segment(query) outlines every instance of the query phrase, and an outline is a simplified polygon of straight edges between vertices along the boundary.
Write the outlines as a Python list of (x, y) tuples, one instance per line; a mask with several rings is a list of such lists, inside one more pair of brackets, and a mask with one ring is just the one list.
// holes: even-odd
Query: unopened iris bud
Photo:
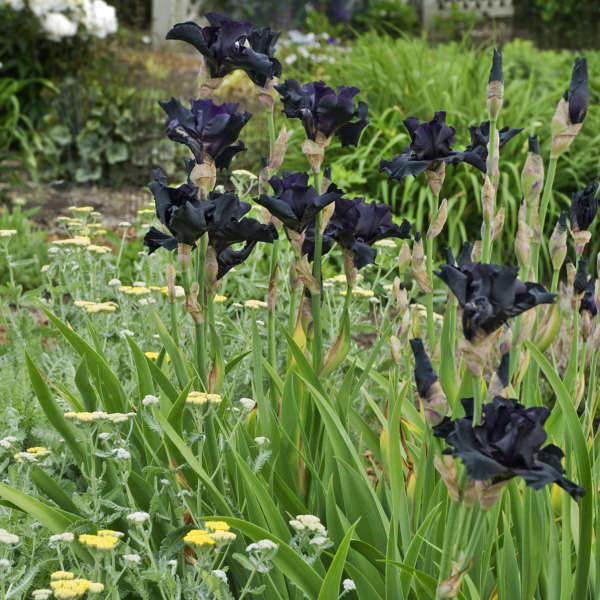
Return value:
[(435, 196), (439, 196), (445, 177), (445, 162), (441, 161), (436, 161), (424, 171), (430, 188), (432, 192)]
[(436, 455), (433, 462), (435, 468), (442, 478), (452, 500), (456, 502), (459, 502), (458, 477), (458, 470), (457, 463), (453, 457), (446, 455), (439, 457)]
[(591, 238), (591, 233), (587, 231), (596, 216), (598, 209), (598, 202), (596, 197), (598, 189), (598, 182), (594, 180), (583, 189), (583, 190), (573, 193), (571, 199), (571, 234), (575, 244), (577, 256), (581, 256), (586, 245)]
[(179, 242), (178, 245), (178, 260), (183, 269), (186, 270), (191, 262), (191, 252), (194, 246)]
[(562, 211), (550, 239), (549, 246), (550, 254), (554, 270), (557, 271), (561, 268), (567, 253), (567, 234), (566, 211)]
[(199, 286), (198, 282), (193, 282), (190, 287), (185, 299), (185, 309), (191, 316), (195, 324), (202, 324), (204, 320), (202, 308), (197, 299), (199, 291)]
[(316, 135), (315, 140), (307, 139), (302, 143), (302, 151), (307, 158), (311, 167), (313, 173), (320, 173), (321, 168), (324, 158), (325, 148), (331, 143), (331, 138), (325, 138), (322, 133), (318, 132)]
[(415, 360), (415, 368), (414, 372), (418, 393), (423, 402), (427, 422), (432, 426), (439, 424), (448, 412), (448, 403), (436, 373), (426, 352), (422, 341), (419, 337), (409, 341)]
[(283, 125), (274, 143), (269, 160), (269, 169), (276, 169), (280, 167), (283, 162), (287, 148), (287, 128)]
[(437, 215), (429, 230), (428, 237), (430, 239), (437, 237), (441, 232), (446, 222), (448, 215), (448, 204), (447, 199), (443, 199), (438, 211)]
[(531, 245), (532, 231), (526, 220), (526, 206), (524, 201), (522, 201), (518, 213), (518, 229), (515, 241), (515, 252), (520, 266), (522, 270), (527, 271), (531, 265)]
[(566, 151), (581, 128), (586, 114), (589, 101), (589, 84), (586, 58), (576, 58), (569, 88), (559, 102), (551, 124), (552, 138), (551, 158), (558, 158)]
[(576, 268), (572, 261), (568, 260), (567, 259), (566, 268), (567, 282), (567, 286), (570, 288), (574, 286), (574, 283), (576, 275)]
[(400, 275), (402, 275), (411, 262), (411, 255), (409, 246), (407, 242), (403, 240), (398, 256), (398, 270)]
[(559, 333), (561, 324), (560, 313), (560, 307), (558, 303), (549, 307), (545, 315), (537, 329), (534, 341), (535, 344), (541, 352), (544, 352), (551, 344)]
[[(403, 364), (403, 353), (402, 344), (398, 336), (391, 336), (390, 341), (390, 349), (392, 358), (396, 364), (400, 365)], [(398, 335), (403, 335), (400, 331)]]
[(538, 200), (542, 190), (544, 181), (544, 169), (543, 160), (540, 154), (537, 134), (533, 136), (529, 136), (529, 151), (521, 175), (521, 187), (523, 196), (528, 205), (532, 206)]
[(413, 244), (413, 249), (411, 267), (412, 273), (422, 291), (426, 293), (433, 293), (433, 288), (432, 283), (427, 273), (425, 265), (425, 257), (423, 244), (421, 236), (419, 232), (415, 232), (415, 240)]
[(502, 66), (502, 54), (500, 50), (494, 49), (492, 66), (487, 89), (487, 109), (490, 120), (496, 120), (503, 104), (504, 94), (504, 84)]
[(494, 218), (495, 206), (495, 189), (488, 175), (485, 175), (484, 184), (482, 190), (482, 209), (484, 222), (487, 226), (491, 225)]
[(492, 232), (492, 241), (495, 241), (499, 236), (502, 231), (504, 225), (505, 219), (505, 207), (501, 206), (494, 218)]

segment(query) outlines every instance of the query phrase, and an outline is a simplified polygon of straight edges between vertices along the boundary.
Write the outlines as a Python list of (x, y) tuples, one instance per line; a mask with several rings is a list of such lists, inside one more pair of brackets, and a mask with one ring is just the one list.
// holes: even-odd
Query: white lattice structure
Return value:
[(450, 15), (453, 4), (457, 4), (458, 8), (463, 12), (470, 13), (474, 11), (476, 15), (486, 17), (508, 17), (513, 16), (514, 12), (513, 0), (417, 0), (417, 5), (419, 6), (423, 23), (427, 25), (432, 21), (435, 16), (441, 16)]

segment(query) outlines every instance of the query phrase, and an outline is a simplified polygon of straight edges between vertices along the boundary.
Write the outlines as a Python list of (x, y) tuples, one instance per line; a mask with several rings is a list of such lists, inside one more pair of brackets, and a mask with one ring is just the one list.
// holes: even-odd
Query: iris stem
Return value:
[[(204, 322), (195, 326), (195, 340), (198, 368), (201, 383), (207, 391), (207, 363), (206, 359), (207, 341), (207, 333), (206, 335), (207, 322), (204, 318)], [(208, 234), (204, 234), (198, 242), (198, 263), (196, 275), (199, 286), (198, 302), (200, 303), (203, 313), (206, 313), (205, 284), (205, 279), (204, 275), (205, 271), (206, 258), (208, 238)]]
[[(435, 250), (435, 238), (430, 237), (431, 230), (436, 219), (439, 206), (439, 195), (431, 192), (432, 200), (430, 222), (427, 233), (426, 244), (426, 266), (428, 278), (433, 288), (433, 258)], [(430, 350), (433, 354), (435, 343), (435, 335), (433, 311), (433, 289), (430, 294), (426, 294), (426, 304), (428, 331)]]
[[(315, 241), (313, 268), (313, 275), (316, 281), (317, 289), (317, 293), (311, 294), (313, 318), (313, 367), (316, 373), (320, 371), (322, 364), (322, 345), (321, 312), (321, 285), (322, 275), (321, 270), (322, 248), (322, 234), (321, 230), (322, 222), (322, 211), (319, 211), (315, 218), (315, 233), (314, 237)], [(321, 172), (314, 172), (314, 186), (320, 196), (321, 190)]]
[(540, 238), (539, 242), (534, 240), (532, 251), (532, 263), (535, 276), (537, 281), (539, 277), (539, 255), (541, 246), (544, 242), (544, 228), (546, 216), (550, 200), (552, 196), (552, 191), (558, 159), (557, 157), (555, 158), (550, 158), (547, 176), (545, 182), (543, 193), (540, 205), (539, 220), (539, 226)]
[[(489, 224), (485, 222), (485, 214), (484, 217), (484, 225), (482, 249), (482, 263), (489, 263), (491, 259), (492, 241), (492, 231), (495, 208), (495, 196), (494, 198), (494, 208), (490, 217), (492, 220)], [(496, 188), (494, 180), (494, 162), (496, 130), (496, 119), (490, 119), (489, 137), (488, 144), (488, 161), (490, 173), (486, 173), (490, 178), (495, 189)]]

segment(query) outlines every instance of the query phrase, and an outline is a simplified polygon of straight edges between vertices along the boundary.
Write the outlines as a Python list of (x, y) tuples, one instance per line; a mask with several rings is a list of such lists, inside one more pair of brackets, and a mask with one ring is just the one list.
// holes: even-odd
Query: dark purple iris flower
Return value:
[(310, 82), (302, 86), (295, 79), (288, 79), (274, 88), (281, 94), (285, 115), (291, 118), (297, 118), (301, 120), (306, 132), (307, 138), (314, 141), (320, 132), (326, 140), (335, 134), (340, 139), (342, 146), (357, 145), (361, 132), (368, 123), (367, 117), (368, 109), (366, 103), (362, 102), (355, 103), (354, 97), (360, 90), (355, 87), (338, 86), (337, 93), (322, 81)]
[(312, 223), (319, 211), (342, 196), (343, 191), (339, 190), (335, 184), (331, 184), (326, 193), (319, 195), (316, 189), (308, 184), (308, 175), (304, 173), (292, 173), (281, 178), (272, 177), (269, 182), (274, 191), (273, 195), (263, 194), (254, 200), (266, 208), (288, 228), (301, 234)]
[(183, 106), (179, 100), (173, 98), (167, 102), (159, 102), (160, 106), (164, 109), (168, 116), (166, 123), (167, 135), (171, 140), (187, 145), (198, 164), (202, 163), (206, 154), (214, 161), (217, 168), (227, 168), (236, 153), (246, 149), (242, 141), (235, 143), (242, 129), (251, 117), (251, 113), (246, 112), (240, 113), (236, 112), (238, 104), (230, 103), (216, 105), (209, 99), (191, 100), (191, 110)]
[[(272, 242), (277, 238), (277, 231), (273, 224), (264, 225), (253, 218), (242, 218), (251, 208), (251, 204), (240, 202), (234, 192), (221, 193), (211, 192), (206, 201), (198, 201), (197, 196), (197, 188), (186, 183), (178, 188), (169, 188), (165, 177), (161, 170), (155, 170), (155, 180), (149, 186), (154, 194), (158, 218), (168, 228), (172, 235), (164, 233), (153, 227), (149, 230), (144, 238), (144, 243), (152, 254), (159, 246), (173, 251), (180, 242), (192, 246), (203, 234), (208, 233), (209, 244), (215, 249), (218, 263), (218, 278), (222, 277), (227, 271), (247, 258), (257, 241)], [(240, 250), (232, 250), (231, 245), (245, 241), (245, 246)]]
[(275, 45), (280, 33), (272, 31), (269, 27), (259, 28), (251, 22), (235, 22), (219, 12), (210, 12), (205, 15), (210, 24), (207, 28), (190, 21), (177, 24), (167, 33), (166, 39), (184, 41), (193, 45), (204, 57), (212, 78), (220, 78), (237, 69), (243, 69), (255, 84), (264, 87), (269, 79), (281, 76), (281, 64), (274, 56)]
[(391, 210), (389, 206), (383, 203), (372, 202), (368, 203), (361, 197), (351, 199), (343, 198), (336, 199), (335, 210), (325, 230), (325, 235), (338, 242), (341, 247), (352, 252), (355, 267), (359, 269), (375, 261), (377, 251), (371, 246), (378, 240), (393, 237), (406, 239), (410, 237), (411, 224), (405, 218), (400, 226), (393, 222)]
[[(471, 140), (470, 144), (466, 147), (465, 152), (478, 154), (483, 162), (484, 168), (483, 172), (487, 172), (486, 163), (488, 155), (488, 150), (490, 126), (490, 120), (482, 122), (479, 126), (470, 126), (469, 129)], [(499, 148), (501, 148), (510, 140), (521, 132), (524, 128), (514, 128), (504, 127), (498, 131), (499, 137)], [(475, 165), (478, 169), (480, 165)]]
[(576, 275), (574, 281), (574, 290), (577, 295), (583, 294), (578, 312), (588, 311), (594, 317), (597, 313), (597, 309), (595, 301), (595, 278), (589, 276), (587, 271), (588, 259), (584, 257), (581, 257), (578, 262)]
[(461, 399), (465, 412), (465, 417), (453, 420), (446, 418), (432, 430), (436, 436), (444, 439), (449, 446), (444, 452), (461, 459), (470, 477), (475, 480), (499, 483), (517, 476), (522, 476), (527, 485), (537, 490), (548, 484), (556, 483), (578, 501), (587, 491), (564, 477), (565, 470), (560, 463), (564, 455), (560, 448), (552, 444), (541, 447), (548, 437), (543, 427), (550, 413), (549, 408), (538, 406), (526, 408), (516, 400), (495, 396), (493, 401), (482, 406), (483, 422), (473, 427), (474, 402), (472, 398)]
[(408, 175), (416, 176), (426, 170), (436, 170), (440, 163), (455, 164), (466, 162), (485, 172), (485, 156), (481, 157), (481, 152), (474, 150), (466, 150), (462, 153), (451, 149), (456, 140), (454, 127), (445, 124), (446, 112), (436, 112), (434, 117), (431, 121), (421, 123), (418, 118), (410, 117), (403, 121), (409, 133), (411, 140), (411, 144), (405, 148), (401, 154), (396, 155), (390, 160), (380, 160), (380, 171), (385, 171), (389, 177), (401, 180)]
[(587, 230), (593, 221), (598, 211), (598, 206), (597, 193), (599, 185), (597, 181), (593, 180), (581, 191), (573, 193), (571, 197), (571, 208), (570, 215), (572, 228), (578, 228), (580, 231)]
[(572, 73), (569, 90), (565, 91), (564, 98), (568, 101), (569, 107), (569, 118), (572, 124), (582, 123), (586, 115), (589, 102), (589, 83), (587, 61), (585, 58), (576, 58)]
[(463, 332), (466, 339), (472, 341), (477, 333), (487, 335), (497, 329), (510, 318), (518, 315), (540, 304), (553, 303), (556, 295), (548, 292), (541, 284), (530, 282), (523, 282), (517, 279), (518, 268), (470, 261), (459, 264), (444, 264), (434, 273), (445, 282), (457, 298), (463, 310)]

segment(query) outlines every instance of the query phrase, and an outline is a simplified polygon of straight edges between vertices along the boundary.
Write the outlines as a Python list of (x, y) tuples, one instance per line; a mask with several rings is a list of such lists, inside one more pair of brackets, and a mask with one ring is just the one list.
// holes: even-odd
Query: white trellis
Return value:
[(152, 0), (152, 36), (154, 44), (160, 44), (165, 40), (165, 36), (168, 30), (176, 23), (188, 20), (198, 21), (203, 13), (202, 6), (203, 2), (198, 2), (198, 0)]
[(452, 5), (456, 4), (461, 11), (469, 13), (474, 12), (477, 16), (494, 18), (499, 17), (508, 17), (513, 16), (514, 12), (513, 0), (417, 0), (417, 5), (420, 11), (422, 20), (425, 25), (429, 25), (435, 16), (449, 16), (451, 13)]

